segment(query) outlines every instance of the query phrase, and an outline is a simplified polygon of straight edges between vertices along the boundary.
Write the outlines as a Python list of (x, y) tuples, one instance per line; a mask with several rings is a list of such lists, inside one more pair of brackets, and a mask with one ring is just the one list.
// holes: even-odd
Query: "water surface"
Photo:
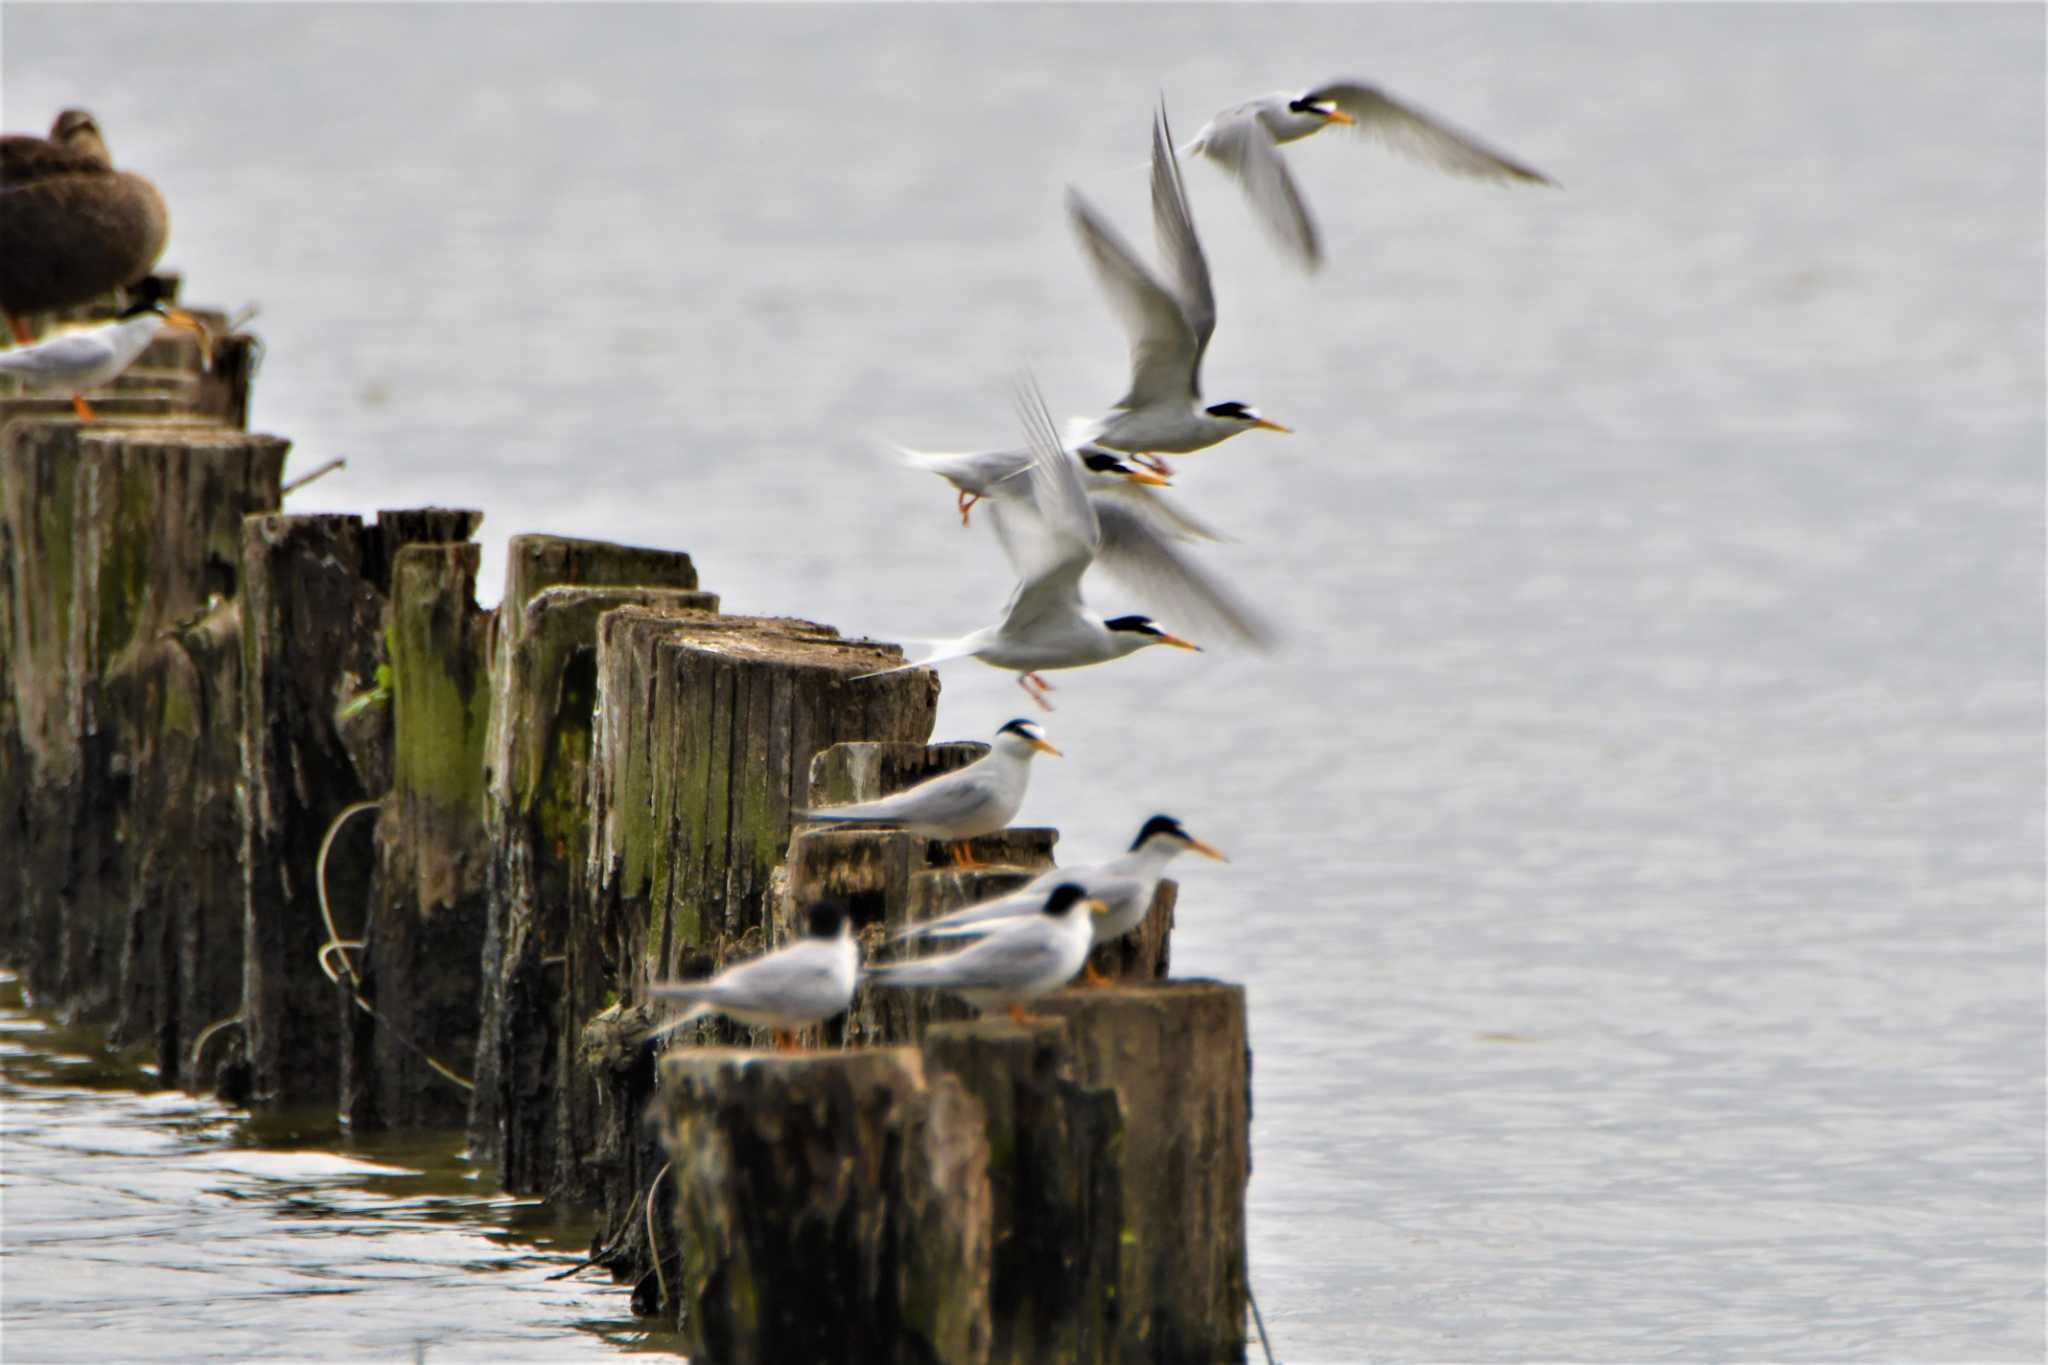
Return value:
[[(1250, 401), (1300, 434), (1247, 436), (1183, 463), (1186, 499), (1237, 537), (1212, 556), (1287, 632), (1276, 656), (1163, 652), (1063, 679), (1024, 819), (1060, 825), (1066, 858), (1103, 854), (1164, 808), (1234, 859), (1187, 869), (1175, 969), (1248, 981), (1256, 1055), (1252, 1277), (1283, 1360), (2039, 1359), (2043, 1351), (2043, 11), (2031, 6), (54, 9), (7, 6), (6, 125), (85, 103), (174, 204), (173, 264), (203, 302), (263, 304), (256, 424), (294, 437), (300, 467), (343, 453), (350, 468), (292, 498), (296, 511), (448, 503), (484, 506), (490, 596), (506, 534), (537, 529), (688, 548), (732, 610), (798, 613), (881, 636), (950, 634), (991, 620), (1010, 584), (994, 543), (958, 528), (950, 491), (879, 456), (883, 438), (945, 449), (1011, 441), (1007, 376), (1029, 359), (1058, 412), (1083, 413), (1121, 391), (1123, 344), (1061, 221), (1069, 181), (1144, 242), (1145, 118), (1162, 90), (1183, 138), (1223, 103), (1349, 69), (1381, 80), (1557, 177), (1556, 193), (1474, 186), (1322, 137), (1289, 153), (1326, 230), (1327, 269), (1293, 274), (1209, 167), (1188, 169), (1223, 319), (1206, 367), (1208, 396)], [(517, 1292), (484, 1232), (374, 1233), (368, 1207), (422, 1222), (399, 1188), (356, 1194), (337, 1238), (232, 1143), (240, 1167), (205, 1176), (271, 1220), (255, 1265), (124, 1235), (129, 1212), (87, 1205), (72, 1234), (116, 1254), (157, 1335), (271, 1328), (266, 1259), (319, 1287), (381, 1277), (388, 1323), (343, 1296), (296, 1310), (302, 1339), (368, 1355), (402, 1349), (413, 1324), (607, 1350), (618, 1301)], [(65, 1284), (9, 1267), (7, 1322), (67, 1360), (106, 1356)], [(156, 1099), (82, 1087), (47, 1103), (79, 1141), (184, 1142)], [(942, 735), (979, 736), (1027, 706), (1009, 678), (963, 665), (947, 674)], [(209, 1198), (175, 1161), (117, 1167), (178, 1223)], [(15, 1197), (57, 1158), (9, 1141), (9, 1253)], [(47, 1229), (24, 1268), (84, 1254)]]

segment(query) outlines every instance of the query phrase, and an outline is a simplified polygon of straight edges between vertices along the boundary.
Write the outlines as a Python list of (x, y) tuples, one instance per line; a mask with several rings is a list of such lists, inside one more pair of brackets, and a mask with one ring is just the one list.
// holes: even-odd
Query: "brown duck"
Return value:
[(0, 303), (17, 342), (30, 339), (20, 316), (79, 305), (148, 274), (163, 251), (168, 231), (168, 211), (158, 190), (143, 177), (115, 169), (99, 128), (89, 113), (73, 109), (59, 114), (47, 139), (20, 135), (0, 137), (0, 290)]

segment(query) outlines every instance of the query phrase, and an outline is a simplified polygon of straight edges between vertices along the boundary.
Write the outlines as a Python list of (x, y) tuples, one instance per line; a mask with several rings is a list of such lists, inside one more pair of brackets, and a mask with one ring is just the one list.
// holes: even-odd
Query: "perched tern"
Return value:
[(778, 1052), (795, 1048), (794, 1032), (843, 1012), (849, 1007), (859, 976), (859, 950), (850, 918), (841, 904), (827, 901), (810, 907), (805, 936), (781, 949), (727, 968), (705, 981), (655, 983), (648, 992), (651, 999), (689, 1004), (688, 1011), (655, 1032), (667, 1033), (709, 1013), (719, 1013), (744, 1024), (773, 1028)]
[(1296, 94), (1278, 92), (1220, 111), (1181, 152), (1206, 157), (1236, 178), (1269, 231), (1310, 270), (1320, 264), (1321, 252), (1317, 229), (1278, 147), (1333, 125), (1343, 125), (1447, 171), (1479, 177), (1549, 184), (1550, 179), (1374, 86), (1339, 79)]
[(145, 287), (117, 320), (86, 330), (66, 333), (0, 353), (0, 375), (11, 376), (30, 389), (56, 389), (69, 393), (78, 417), (90, 423), (96, 415), (82, 393), (108, 383), (131, 366), (165, 325), (189, 328), (204, 335), (204, 328), (188, 312), (164, 307), (152, 277), (145, 277)]
[(867, 977), (883, 986), (941, 988), (961, 997), (981, 1013), (1001, 1006), (1019, 1024), (1040, 1022), (1023, 1010), (1025, 1004), (1071, 980), (1084, 964), (1092, 942), (1091, 921), (1105, 909), (1079, 886), (1063, 882), (1044, 895), (1039, 913), (1005, 922), (968, 948), (952, 954), (869, 967)]
[(1031, 761), (1038, 752), (1060, 755), (1035, 722), (1018, 718), (998, 729), (988, 754), (966, 767), (935, 776), (904, 791), (871, 801), (794, 812), (798, 819), (817, 822), (883, 825), (930, 838), (953, 841), (955, 862), (972, 866), (967, 840), (1006, 828), (1021, 806), (1027, 789)]
[(1104, 663), (1155, 644), (1193, 650), (1199, 647), (1165, 631), (1146, 615), (1128, 615), (1105, 619), (1084, 607), (1079, 585), (1103, 542), (1102, 528), (1075, 461), (1066, 453), (1040, 395), (1028, 386), (1019, 391), (1018, 402), (1032, 454), (1029, 476), (1033, 512), (1003, 520), (1004, 542), (1021, 576), (999, 623), (958, 638), (935, 641), (925, 658), (863, 676), (872, 677), (969, 657), (1019, 674), (1019, 684), (1042, 709), (1052, 709), (1042, 693), (1051, 690), (1039, 672)]
[(1199, 369), (1217, 319), (1207, 263), (1197, 237), (1163, 107), (1154, 120), (1151, 177), (1154, 223), (1159, 249), (1172, 278), (1169, 284), (1147, 269), (1120, 235), (1071, 187), (1067, 203), (1075, 229), (1130, 339), (1132, 385), (1107, 416), (1080, 429), (1078, 440), (1142, 456), (1165, 472), (1159, 453), (1186, 454), (1255, 428), (1288, 432), (1244, 403), (1232, 401), (1200, 406)]
[[(919, 938), (952, 938), (984, 934), (1036, 911), (1039, 901), (1058, 883), (1072, 883), (1103, 904), (1105, 910), (1093, 920), (1093, 944), (1113, 941), (1137, 928), (1147, 914), (1167, 865), (1182, 852), (1195, 852), (1218, 861), (1228, 861), (1220, 850), (1188, 833), (1177, 819), (1160, 813), (1147, 820), (1127, 852), (1099, 863), (1051, 869), (1016, 891), (941, 917), (911, 925), (892, 935), (892, 941)], [(1086, 977), (1092, 985), (1107, 983), (1089, 964)]]

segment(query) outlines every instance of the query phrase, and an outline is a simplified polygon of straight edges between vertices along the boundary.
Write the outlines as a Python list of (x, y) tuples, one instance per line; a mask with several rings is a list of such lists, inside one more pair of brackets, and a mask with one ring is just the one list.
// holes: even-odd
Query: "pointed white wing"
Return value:
[(0, 374), (10, 375), (31, 386), (54, 386), (72, 384), (111, 364), (116, 357), (112, 327), (103, 327), (67, 334), (24, 347), (0, 352)]
[(1308, 268), (1315, 269), (1321, 262), (1320, 236), (1276, 141), (1258, 117), (1257, 106), (1247, 105), (1212, 123), (1201, 143), (1201, 152), (1233, 175), (1269, 232)]
[(1194, 563), (1133, 504), (1118, 499), (1102, 498), (1097, 507), (1103, 542), (1095, 562), (1133, 594), (1136, 607), (1191, 631), (1222, 631), (1247, 644), (1270, 648), (1278, 639), (1267, 618)]
[(800, 810), (795, 813), (799, 819), (828, 822), (906, 824), (947, 826), (957, 824), (990, 802), (989, 773), (981, 767), (985, 759), (961, 769), (935, 777), (905, 791), (871, 801), (832, 807)]
[(1043, 914), (1004, 925), (985, 938), (958, 953), (869, 968), (871, 977), (896, 984), (932, 986), (954, 989), (1008, 989), (1032, 982), (1060, 969), (1068, 953), (1055, 927)]
[(721, 1006), (792, 1015), (829, 1008), (836, 1013), (851, 997), (830, 953), (818, 949), (824, 945), (806, 939), (786, 949), (729, 969), (713, 981), (700, 999)]
[(1199, 396), (1198, 369), (1203, 346), (1176, 296), (1139, 261), (1134, 251), (1094, 208), (1070, 187), (1067, 204), (1076, 232), (1129, 339), (1132, 383), (1116, 406), (1130, 410), (1158, 403), (1191, 402)]
[(1021, 579), (1006, 609), (1003, 631), (1010, 634), (1026, 631), (1039, 621), (1069, 618), (1081, 610), (1080, 583), (1102, 540), (1095, 509), (1082, 482), (1079, 466), (1063, 447), (1057, 429), (1036, 386), (1027, 380), (1018, 385), (1017, 406), (1032, 456), (1029, 469), (1030, 507), (1005, 500), (992, 509), (1000, 538)]
[(1153, 123), (1151, 182), (1155, 234), (1159, 249), (1173, 280), (1175, 292), (1187, 324), (1196, 340), (1196, 351), (1190, 374), (1191, 389), (1198, 394), (1200, 361), (1215, 328), (1216, 310), (1208, 267), (1195, 228), (1163, 103)]
[(1398, 100), (1376, 86), (1350, 81), (1334, 81), (1306, 92), (1301, 98), (1313, 102), (1329, 102), (1354, 119), (1357, 132), (1375, 137), (1396, 150), (1451, 172), (1479, 177), (1551, 184), (1549, 178), (1419, 109)]

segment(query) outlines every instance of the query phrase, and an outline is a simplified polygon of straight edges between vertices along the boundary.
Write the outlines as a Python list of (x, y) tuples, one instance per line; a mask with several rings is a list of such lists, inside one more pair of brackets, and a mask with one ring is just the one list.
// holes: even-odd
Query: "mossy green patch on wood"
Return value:
[(469, 543), (446, 545), (407, 545), (395, 556), (390, 636), (395, 744), (393, 776), (399, 792), (482, 818), (485, 777), (483, 754), (488, 727), (490, 698), (482, 636), (474, 603), (474, 580), (480, 547)]

